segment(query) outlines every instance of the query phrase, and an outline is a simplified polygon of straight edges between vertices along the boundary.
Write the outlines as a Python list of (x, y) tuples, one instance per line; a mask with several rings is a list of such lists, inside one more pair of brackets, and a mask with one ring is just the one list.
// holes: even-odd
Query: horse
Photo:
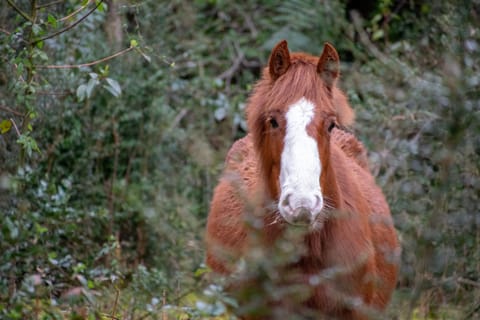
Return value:
[[(287, 263), (283, 268), (294, 270), (300, 275), (296, 281), (309, 287), (308, 295), (299, 304), (314, 310), (318, 315), (342, 319), (368, 319), (372, 310), (380, 313), (386, 308), (396, 285), (400, 247), (388, 204), (369, 169), (366, 149), (351, 131), (355, 115), (346, 97), (337, 84), (340, 72), (339, 54), (331, 44), (325, 43), (321, 55), (317, 57), (302, 52), (291, 53), (284, 39), (273, 48), (268, 63), (247, 102), (246, 115), (249, 130), (245, 137), (235, 142), (227, 154), (224, 172), (214, 191), (206, 226), (206, 263), (216, 273), (228, 276), (234, 273), (240, 261), (255, 248), (251, 217), (260, 217), (260, 224), (254, 222), (266, 246), (272, 246), (288, 229), (299, 228), (305, 231), (301, 238), (304, 249), (294, 262)], [(267, 319), (276, 317), (265, 315), (254, 318)], [(256, 286), (254, 281), (247, 286)]]

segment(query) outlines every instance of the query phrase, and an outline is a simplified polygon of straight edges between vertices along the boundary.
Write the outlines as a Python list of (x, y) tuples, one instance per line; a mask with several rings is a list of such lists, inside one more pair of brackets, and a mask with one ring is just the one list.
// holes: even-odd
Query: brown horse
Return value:
[[(369, 170), (364, 146), (345, 128), (353, 124), (354, 114), (345, 97), (336, 84), (339, 74), (339, 57), (334, 47), (326, 43), (320, 58), (301, 53), (290, 53), (286, 41), (281, 41), (273, 49), (261, 79), (256, 85), (247, 105), (247, 117), (250, 133), (235, 143), (227, 155), (225, 172), (214, 192), (207, 224), (207, 263), (214, 271), (225, 274), (233, 272), (237, 261), (253, 248), (249, 216), (261, 214), (263, 223), (258, 226), (267, 244), (271, 245), (289, 228), (304, 225), (305, 234), (302, 239), (305, 249), (299, 260), (284, 267), (297, 270), (310, 288), (310, 294), (302, 303), (322, 315), (344, 319), (367, 319), (369, 310), (380, 311), (385, 308), (395, 287), (398, 268), (399, 245), (387, 202)], [(343, 270), (329, 280), (311, 281), (314, 275), (324, 275), (327, 270)]]

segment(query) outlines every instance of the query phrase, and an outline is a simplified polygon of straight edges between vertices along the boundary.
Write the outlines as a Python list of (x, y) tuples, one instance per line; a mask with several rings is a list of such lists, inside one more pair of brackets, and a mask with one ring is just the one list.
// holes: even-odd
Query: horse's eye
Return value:
[(335, 121), (332, 120), (329, 124), (327, 131), (330, 133), (333, 129), (334, 127), (335, 129), (336, 125)]
[(271, 127), (274, 128), (274, 129), (279, 127), (279, 125), (275, 118), (270, 118), (269, 122), (270, 122)]

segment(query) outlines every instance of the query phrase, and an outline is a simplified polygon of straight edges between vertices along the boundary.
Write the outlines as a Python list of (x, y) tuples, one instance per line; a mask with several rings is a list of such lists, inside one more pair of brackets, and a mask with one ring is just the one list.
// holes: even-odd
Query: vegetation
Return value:
[[(204, 265), (203, 232), (210, 199), (230, 144), (245, 133), (244, 109), (246, 97), (276, 41), (286, 38), (294, 51), (320, 52), (324, 41), (331, 41), (339, 51), (342, 61), (342, 84), (357, 114), (356, 132), (369, 149), (372, 168), (389, 201), (400, 236), (403, 250), (399, 285), (387, 317), (401, 319), (480, 319), (480, 160), (480, 2), (476, 0), (420, 1), (367, 0), (360, 6), (353, 1), (262, 1), (178, 0), (161, 2), (150, 0), (71, 0), (65, 1), (7, 0), (0, 8), (0, 211), (2, 215), (0, 238), (0, 319), (235, 319), (238, 297), (229, 296)], [(249, 276), (265, 286), (261, 294), (272, 294), (270, 283), (253, 270)], [(264, 258), (253, 262), (261, 269), (271, 267)]]

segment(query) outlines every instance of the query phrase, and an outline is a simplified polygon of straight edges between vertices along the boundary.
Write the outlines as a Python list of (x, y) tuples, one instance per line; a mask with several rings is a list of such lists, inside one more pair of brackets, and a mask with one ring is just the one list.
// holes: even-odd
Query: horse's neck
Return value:
[(323, 192), (325, 204), (329, 209), (342, 210), (344, 209), (344, 204), (341, 187), (338, 183), (342, 181), (342, 179), (338, 177), (345, 172), (344, 163), (340, 153), (337, 147), (332, 144), (331, 149), (329, 164), (326, 168), (323, 168), (324, 172), (323, 178), (324, 180), (322, 193)]

